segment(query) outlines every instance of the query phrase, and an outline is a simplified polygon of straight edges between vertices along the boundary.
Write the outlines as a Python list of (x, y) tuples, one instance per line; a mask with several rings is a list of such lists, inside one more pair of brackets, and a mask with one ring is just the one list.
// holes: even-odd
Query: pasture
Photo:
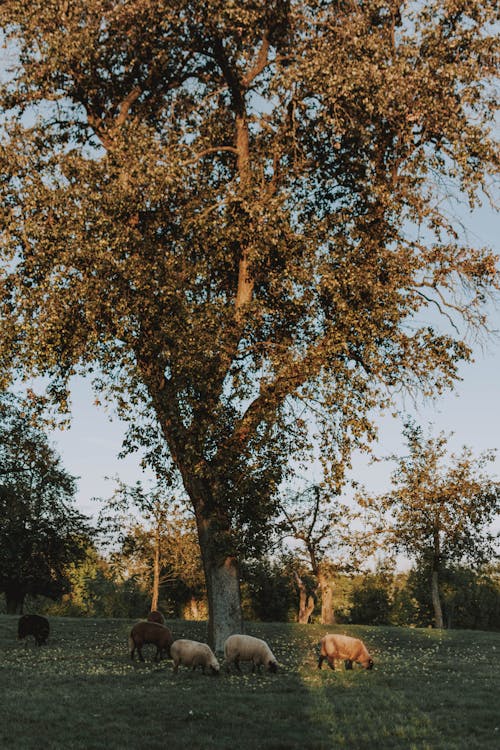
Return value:
[[(426, 630), (380, 627), (247, 623), (246, 632), (267, 639), (283, 668), (276, 674), (251, 674), (249, 664), (242, 664), (243, 676), (225, 673), (224, 665), (218, 678), (181, 668), (174, 676), (171, 661), (153, 662), (154, 647), (144, 646), (145, 663), (129, 661), (127, 638), (133, 621), (50, 618), (51, 632), (47, 645), (38, 648), (32, 638), (20, 642), (16, 640), (17, 617), (4, 615), (0, 617), (0, 747), (4, 750), (47, 748), (51, 750), (154, 750), (158, 748), (199, 750), (329, 750), (336, 747), (351, 750), (454, 750), (500, 748), (500, 633)], [(317, 669), (317, 642), (329, 629), (363, 638), (375, 659), (375, 669), (368, 673), (355, 665), (352, 671)], [(204, 640), (205, 623), (168, 621), (175, 636)]]

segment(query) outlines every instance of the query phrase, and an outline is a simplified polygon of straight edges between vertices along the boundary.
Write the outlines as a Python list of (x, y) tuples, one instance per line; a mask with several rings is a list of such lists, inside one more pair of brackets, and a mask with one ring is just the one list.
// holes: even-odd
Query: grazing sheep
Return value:
[(224, 645), (224, 652), (228, 670), (231, 663), (234, 663), (237, 670), (241, 672), (239, 661), (252, 661), (252, 672), (255, 672), (256, 666), (259, 672), (262, 664), (269, 672), (276, 672), (278, 668), (278, 664), (276, 659), (266, 642), (261, 639), (246, 635), (236, 634), (228, 637)]
[(152, 622), (158, 623), (164, 625), (165, 623), (165, 619), (163, 615), (160, 611), (156, 610), (151, 610), (147, 617), (147, 621)]
[(161, 624), (153, 622), (141, 621), (133, 626), (129, 637), (130, 657), (132, 660), (136, 649), (141, 661), (145, 661), (141, 651), (144, 644), (152, 644), (156, 646), (155, 662), (162, 658), (164, 650), (170, 656), (170, 648), (173, 642), (172, 633), (167, 627)]
[(364, 643), (359, 639), (344, 635), (336, 634), (327, 634), (322, 638), (320, 643), (321, 649), (317, 668), (321, 669), (323, 661), (326, 658), (331, 669), (335, 670), (334, 659), (341, 659), (345, 660), (345, 669), (352, 669), (352, 662), (358, 662), (366, 669), (372, 669), (374, 663)]
[(177, 673), (179, 665), (190, 667), (194, 670), (197, 666), (201, 666), (203, 674), (208, 666), (213, 674), (218, 674), (220, 670), (218, 661), (211, 649), (207, 644), (187, 639), (179, 639), (174, 641), (171, 647), (171, 655), (173, 662), (173, 671)]
[(18, 623), (18, 639), (23, 639), (30, 634), (34, 637), (37, 644), (39, 646), (45, 643), (49, 635), (50, 629), (49, 622), (45, 617), (34, 614), (20, 616)]

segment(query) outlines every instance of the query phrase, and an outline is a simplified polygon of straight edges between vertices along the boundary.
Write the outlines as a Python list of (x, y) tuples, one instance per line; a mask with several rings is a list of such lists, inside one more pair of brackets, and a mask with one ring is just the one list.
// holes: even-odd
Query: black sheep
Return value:
[(39, 646), (45, 643), (49, 635), (50, 629), (49, 622), (45, 617), (33, 614), (21, 616), (18, 622), (18, 639), (22, 639), (27, 636), (32, 635)]

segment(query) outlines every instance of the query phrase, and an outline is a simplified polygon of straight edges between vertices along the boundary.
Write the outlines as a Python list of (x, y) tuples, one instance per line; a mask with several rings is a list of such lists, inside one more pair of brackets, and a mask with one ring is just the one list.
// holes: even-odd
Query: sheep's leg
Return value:
[(325, 658), (325, 656), (321, 655), (319, 656), (318, 665), (318, 669), (320, 669), (322, 668), (322, 664)]
[(174, 660), (173, 667), (173, 672), (176, 673), (177, 673), (179, 664), (177, 661), (177, 664)]
[(348, 670), (352, 670), (352, 664), (353, 664), (352, 660), (348, 659), (344, 661), (345, 665), (345, 669)]
[(236, 657), (234, 660), (234, 664), (237, 670), (237, 671), (241, 673), (241, 670), (239, 662), (239, 657)]
[(328, 657), (328, 664), (331, 670), (334, 671), (335, 671), (335, 667), (334, 658), (332, 657)]
[(137, 652), (141, 661), (144, 662), (145, 660), (143, 656), (142, 651), (140, 646), (137, 646)]

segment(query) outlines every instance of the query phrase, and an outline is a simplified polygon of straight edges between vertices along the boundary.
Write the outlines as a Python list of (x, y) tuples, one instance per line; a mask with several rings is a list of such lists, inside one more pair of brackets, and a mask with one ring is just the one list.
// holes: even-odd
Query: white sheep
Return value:
[(276, 672), (278, 667), (278, 663), (267, 643), (260, 639), (248, 635), (236, 634), (228, 637), (224, 645), (224, 652), (227, 663), (227, 670), (233, 662), (237, 670), (241, 672), (239, 661), (252, 661), (252, 672), (255, 672), (256, 666), (259, 671), (262, 664), (269, 672)]
[(205, 669), (209, 667), (214, 674), (218, 674), (220, 670), (220, 666), (216, 657), (208, 645), (204, 643), (186, 639), (179, 639), (174, 641), (170, 648), (170, 652), (173, 663), (173, 671), (177, 673), (179, 665), (192, 667), (193, 671), (197, 666), (201, 666), (203, 674)]
[(364, 643), (359, 639), (344, 635), (338, 634), (327, 634), (320, 640), (320, 654), (317, 668), (321, 669), (323, 661), (326, 658), (331, 669), (335, 670), (334, 659), (341, 659), (345, 660), (345, 669), (352, 669), (352, 662), (358, 662), (366, 669), (372, 669), (374, 663)]

